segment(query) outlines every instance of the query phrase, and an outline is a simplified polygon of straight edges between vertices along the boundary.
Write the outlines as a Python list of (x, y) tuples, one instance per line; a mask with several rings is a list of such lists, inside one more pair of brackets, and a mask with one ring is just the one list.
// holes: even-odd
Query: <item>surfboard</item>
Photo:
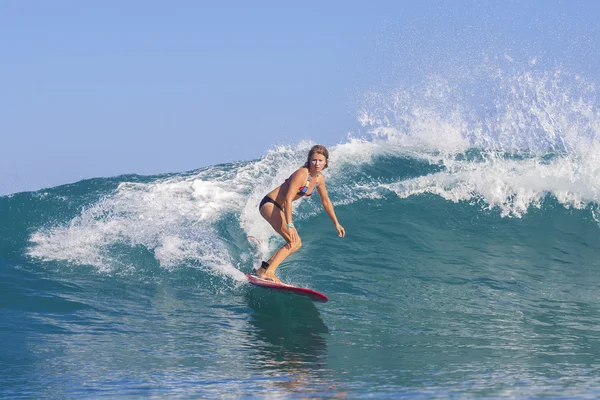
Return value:
[(245, 274), (248, 279), (250, 283), (256, 286), (268, 288), (280, 291), (292, 293), (308, 297), (309, 298), (314, 301), (323, 302), (327, 302), (328, 300), (327, 296), (324, 294), (311, 289), (293, 286), (294, 285), (280, 284), (259, 278), (253, 275), (247, 273)]

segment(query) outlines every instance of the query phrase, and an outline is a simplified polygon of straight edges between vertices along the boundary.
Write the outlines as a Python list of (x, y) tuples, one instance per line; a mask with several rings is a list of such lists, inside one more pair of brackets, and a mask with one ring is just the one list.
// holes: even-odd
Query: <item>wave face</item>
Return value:
[(358, 118), (367, 133), (330, 148), (330, 168), (326, 171), (327, 189), (348, 237), (340, 240), (316, 196), (296, 202), (295, 219), (304, 247), (279, 268), (282, 280), (325, 292), (331, 300), (325, 306), (246, 285), (244, 275), (283, 243), (256, 210), (261, 198), (303, 163), (311, 142), (271, 149), (261, 159), (207, 167), (191, 172), (148, 177), (130, 176), (89, 180), (45, 190), (0, 197), (1, 235), (0, 241), (2, 362), (9, 367), (1, 379), (0, 394), (14, 396), (26, 391), (34, 396), (141, 396), (304, 395), (327, 396), (343, 393), (356, 398), (367, 394), (457, 397), (468, 393), (486, 397), (597, 396), (600, 388), (597, 355), (600, 351), (599, 267), (600, 116), (594, 87), (582, 78), (564, 73), (509, 73), (486, 68), (458, 84), (435, 77), (422, 88), (367, 94)]

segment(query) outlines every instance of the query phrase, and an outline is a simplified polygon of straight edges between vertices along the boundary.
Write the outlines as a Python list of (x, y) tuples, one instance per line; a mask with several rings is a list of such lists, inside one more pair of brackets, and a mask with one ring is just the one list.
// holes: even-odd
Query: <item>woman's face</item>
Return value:
[(327, 160), (324, 155), (316, 153), (311, 156), (309, 161), (310, 169), (311, 172), (314, 173), (322, 171), (327, 163)]

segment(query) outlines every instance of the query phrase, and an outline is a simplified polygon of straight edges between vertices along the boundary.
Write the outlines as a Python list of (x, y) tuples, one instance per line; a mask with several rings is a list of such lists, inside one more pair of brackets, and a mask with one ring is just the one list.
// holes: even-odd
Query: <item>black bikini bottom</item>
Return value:
[(265, 203), (272, 203), (278, 208), (282, 211), (284, 211), (282, 207), (279, 203), (267, 196), (265, 196), (260, 203), (259, 207), (259, 211)]

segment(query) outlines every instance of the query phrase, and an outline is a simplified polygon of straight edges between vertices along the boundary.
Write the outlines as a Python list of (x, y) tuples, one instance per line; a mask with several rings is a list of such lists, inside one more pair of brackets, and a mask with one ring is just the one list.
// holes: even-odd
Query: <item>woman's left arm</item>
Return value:
[(337, 230), (340, 237), (345, 237), (345, 231), (343, 227), (339, 223), (335, 214), (333, 205), (329, 199), (326, 187), (325, 180), (321, 173), (321, 179), (317, 186), (317, 190), (321, 199), (323, 207), (333, 222)]

